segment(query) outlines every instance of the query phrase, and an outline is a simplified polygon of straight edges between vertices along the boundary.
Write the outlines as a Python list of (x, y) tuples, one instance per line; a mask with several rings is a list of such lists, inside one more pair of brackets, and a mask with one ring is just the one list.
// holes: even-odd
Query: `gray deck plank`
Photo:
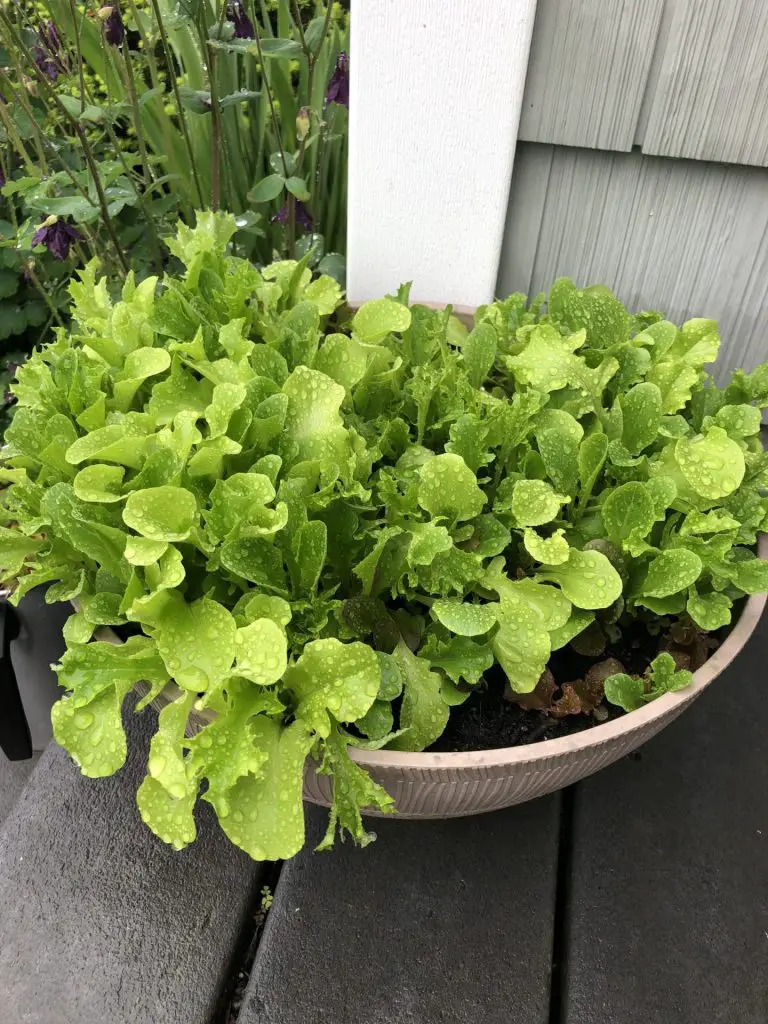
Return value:
[[(548, 797), (522, 806), (480, 817), (428, 822), (376, 820), (377, 841), (362, 851), (345, 844), (329, 854), (314, 854), (309, 847), (283, 870), (237, 1024), (478, 1024), (546, 1024), (548, 1013), (558, 829), (559, 797)], [(309, 842), (320, 839), (328, 812), (308, 807)]]
[(200, 814), (197, 842), (179, 854), (158, 841), (141, 822), (135, 803), (136, 786), (144, 773), (153, 712), (129, 717), (129, 763), (113, 778), (95, 781), (83, 778), (65, 753), (53, 745), (44, 752), (35, 771), (0, 832), (0, 1019), (3, 1024), (209, 1024), (244, 919), (255, 898), (260, 872), (254, 863), (230, 845), (209, 815)]
[(570, 889), (564, 1024), (764, 1024), (768, 1017), (768, 761), (764, 752), (768, 718), (764, 694), (768, 656), (768, 617), (741, 656), (680, 719), (642, 749), (640, 761), (626, 759), (576, 787)]
[(0, 750), (0, 826), (11, 811), (23, 789), (39, 756), (37, 752), (31, 759), (20, 761), (9, 761), (4, 753)]

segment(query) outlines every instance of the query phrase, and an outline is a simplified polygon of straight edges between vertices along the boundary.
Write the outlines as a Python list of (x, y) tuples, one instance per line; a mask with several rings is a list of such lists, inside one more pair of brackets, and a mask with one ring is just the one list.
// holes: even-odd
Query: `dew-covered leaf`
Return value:
[(686, 609), (692, 620), (702, 629), (708, 631), (714, 631), (730, 623), (732, 602), (725, 594), (717, 592), (699, 593), (694, 588), (690, 593), (686, 605)]
[(101, 503), (114, 503), (122, 500), (121, 488), (125, 470), (122, 466), (98, 465), (99, 464), (85, 467), (77, 473), (73, 481), (73, 488), (76, 496), (83, 501)]
[(190, 691), (203, 692), (216, 685), (230, 670), (235, 654), (236, 625), (230, 612), (216, 601), (203, 597), (189, 605), (177, 591), (170, 591), (166, 601), (154, 623), (157, 647), (168, 671), (179, 686)]
[(446, 453), (433, 457), (421, 468), (418, 495), (419, 505), (434, 517), (442, 517), (452, 523), (471, 519), (480, 514), (486, 502), (486, 497), (478, 485), (475, 475), (460, 456), (454, 454)]
[(390, 298), (381, 298), (364, 303), (355, 314), (352, 321), (352, 329), (355, 336), (360, 340), (367, 343), (375, 343), (381, 340), (388, 334), (394, 332), (402, 333), (407, 330), (411, 323), (411, 313), (408, 307)]
[(630, 481), (609, 492), (601, 508), (601, 516), (609, 538), (619, 545), (631, 540), (639, 540), (647, 536), (651, 530), (657, 517), (654, 501), (646, 485), (638, 481)]
[(377, 696), (381, 677), (379, 663), (373, 650), (368, 645), (357, 642), (345, 644), (333, 638), (314, 641), (306, 645), (299, 659), (286, 670), (283, 679), (284, 687), (292, 692), (296, 700), (295, 717), (320, 736), (327, 737), (331, 729), (331, 718), (341, 722), (353, 722), (366, 713)]
[(657, 437), (662, 417), (662, 395), (657, 385), (647, 382), (637, 384), (622, 396), (623, 426), (622, 442), (630, 453), (637, 454), (650, 445)]
[(180, 541), (188, 538), (197, 521), (198, 514), (197, 503), (193, 494), (185, 488), (166, 485), (132, 492), (128, 496), (122, 514), (123, 522), (142, 536), (154, 541)]
[(582, 551), (571, 549), (568, 561), (562, 565), (542, 567), (537, 576), (542, 579), (557, 583), (567, 598), (579, 608), (590, 610), (607, 608), (622, 594), (622, 583), (619, 574), (603, 553), (594, 550)]
[(287, 727), (265, 715), (259, 715), (251, 722), (252, 743), (266, 758), (258, 774), (250, 773), (239, 778), (227, 792), (224, 804), (217, 793), (206, 793), (203, 798), (212, 803), (217, 812), (221, 827), (230, 840), (256, 861), (289, 859), (303, 847), (305, 834), (302, 795), (305, 759), (314, 740), (303, 721), (296, 721)]
[(406, 730), (389, 744), (389, 748), (406, 751), (423, 751), (442, 734), (449, 718), (449, 707), (442, 695), (442, 678), (439, 672), (433, 670), (428, 660), (411, 652), (401, 639), (392, 656), (399, 670), (404, 686), (404, 693), (400, 713), (400, 728)]
[(540, 562), (551, 565), (562, 564), (568, 560), (570, 549), (562, 529), (558, 529), (549, 537), (542, 537), (534, 529), (526, 528), (524, 535), (524, 545), (531, 557)]
[(476, 388), (480, 388), (494, 364), (497, 350), (497, 342), (496, 331), (489, 323), (478, 323), (462, 342), (462, 355), (471, 384)]
[(685, 548), (676, 548), (663, 551), (650, 562), (646, 576), (640, 591), (642, 596), (664, 598), (685, 590), (697, 580), (702, 570), (702, 561), (696, 553)]
[(545, 525), (557, 517), (561, 507), (568, 500), (567, 496), (557, 493), (550, 484), (542, 480), (517, 480), (514, 485), (511, 500), (511, 510), (515, 520), (515, 524), (520, 527)]
[(744, 476), (745, 468), (744, 455), (737, 442), (731, 439), (722, 427), (711, 427), (705, 435), (698, 435), (692, 439), (682, 438), (676, 442), (674, 453), (676, 461), (688, 485), (698, 494), (707, 499), (718, 499), (729, 495), (739, 487)]
[(244, 677), (259, 685), (268, 686), (278, 681), (283, 675), (287, 666), (287, 646), (285, 632), (271, 618), (260, 618), (237, 630), (235, 637), (235, 673)]
[(395, 809), (394, 801), (384, 788), (375, 782), (366, 770), (351, 760), (344, 737), (338, 728), (331, 731), (322, 745), (323, 754), (318, 773), (331, 775), (333, 779), (333, 794), (327, 831), (317, 848), (319, 852), (333, 847), (337, 829), (343, 839), (347, 833), (358, 846), (365, 847), (376, 838), (375, 833), (370, 833), (366, 830), (360, 813), (363, 808), (374, 808), (380, 813), (393, 813)]
[(431, 609), (433, 617), (453, 633), (463, 636), (478, 636), (488, 632), (497, 622), (497, 608), (491, 604), (483, 604), (461, 600), (456, 598), (443, 598), (434, 602)]

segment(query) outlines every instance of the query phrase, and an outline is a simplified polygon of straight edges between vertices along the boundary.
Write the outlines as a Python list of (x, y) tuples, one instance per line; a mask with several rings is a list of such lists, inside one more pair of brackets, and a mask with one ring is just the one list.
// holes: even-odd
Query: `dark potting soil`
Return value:
[[(463, 704), (452, 708), (446, 729), (436, 742), (427, 749), (436, 752), (467, 752), (529, 744), (573, 734), (592, 728), (626, 714), (622, 709), (605, 701), (600, 704), (599, 717), (583, 713), (557, 717), (547, 711), (525, 709), (520, 704), (505, 698), (506, 678), (499, 666), (495, 665)], [(642, 675), (653, 659), (670, 642), (667, 634), (652, 635), (641, 621), (625, 628), (619, 641), (608, 644), (599, 657), (580, 654), (569, 645), (552, 653), (548, 667), (558, 687), (583, 678), (592, 666), (609, 658), (618, 659), (628, 674)], [(719, 645), (727, 634), (726, 630), (712, 636), (713, 648)]]

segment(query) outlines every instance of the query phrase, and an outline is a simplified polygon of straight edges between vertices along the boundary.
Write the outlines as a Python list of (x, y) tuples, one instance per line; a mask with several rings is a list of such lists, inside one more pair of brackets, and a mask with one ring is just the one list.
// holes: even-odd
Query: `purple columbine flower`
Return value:
[(104, 22), (105, 38), (108, 44), (118, 47), (122, 44), (125, 34), (124, 25), (119, 7), (116, 3), (104, 8), (99, 12), (104, 14)]
[(34, 48), (34, 56), (37, 67), (52, 81), (56, 81), (60, 75), (69, 72), (69, 63), (60, 41), (56, 27), (52, 21), (48, 21), (40, 26), (38, 30), (38, 41)]
[(71, 245), (81, 237), (78, 230), (57, 217), (53, 216), (43, 222), (31, 238), (32, 246), (41, 245), (45, 246), (57, 260), (62, 261), (68, 259)]
[(335, 68), (328, 85), (326, 100), (327, 104), (334, 102), (349, 108), (349, 58), (346, 52), (342, 51), (338, 56)]
[[(308, 231), (312, 230), (313, 224), (311, 217), (305, 206), (300, 200), (295, 200), (295, 217), (297, 225)], [(271, 223), (286, 223), (288, 219), (289, 209), (287, 202), (271, 219)]]
[(234, 24), (235, 32), (235, 38), (246, 39), (255, 39), (255, 34), (254, 27), (249, 17), (241, 0), (231, 0), (227, 5), (227, 19)]

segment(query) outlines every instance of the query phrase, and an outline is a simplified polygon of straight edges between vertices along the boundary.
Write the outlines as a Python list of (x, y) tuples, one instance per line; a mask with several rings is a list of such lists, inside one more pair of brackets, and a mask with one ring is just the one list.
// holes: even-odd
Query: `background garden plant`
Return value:
[[(768, 460), (759, 440), (760, 409), (768, 405), (768, 367), (736, 374), (726, 388), (717, 388), (702, 367), (718, 355), (716, 323), (696, 318), (678, 328), (657, 314), (632, 315), (603, 287), (580, 290), (564, 278), (530, 303), (519, 293), (479, 309), (471, 331), (450, 313), (408, 304), (408, 287), (348, 313), (336, 281), (310, 272), (307, 256), (258, 268), (234, 254), (235, 218), (207, 211), (169, 243), (185, 273), (127, 283), (115, 304), (91, 263), (72, 286), (75, 324), (21, 368), (14, 389), (20, 405), (6, 439), (0, 561), (16, 602), (35, 585), (49, 584), (48, 600), (76, 600), (58, 678), (67, 693), (53, 710), (54, 732), (88, 776), (109, 775), (127, 756), (120, 708), (137, 682), (149, 687), (139, 706), (165, 695), (138, 803), (146, 823), (179, 849), (195, 838), (193, 810), (198, 797), (212, 804), (228, 837), (257, 859), (289, 857), (303, 845), (302, 778), (307, 755), (335, 784), (326, 848), (339, 829), (366, 843), (361, 807), (393, 810), (390, 797), (349, 757), (347, 746), (422, 751), (441, 737), (452, 711), (493, 672), (504, 672), (511, 696), (534, 698), (553, 652), (589, 637), (591, 644), (646, 626), (699, 637), (730, 623), (734, 601), (768, 587), (768, 571), (752, 550), (768, 512), (764, 490)], [(593, 707), (605, 697), (628, 710), (689, 683), (690, 673), (671, 652), (662, 652), (637, 677), (615, 665), (590, 682)], [(120, 646), (98, 637), (102, 625), (123, 631)]]
[(5, 302), (2, 329), (14, 337), (13, 351), (25, 351), (49, 324), (67, 316), (67, 281), (72, 270), (97, 255), (108, 278), (120, 283), (130, 267), (139, 279), (162, 270), (168, 254), (163, 240), (174, 233), (179, 216), (192, 224), (194, 209), (225, 209), (237, 215), (237, 252), (262, 263), (312, 250), (311, 262), (342, 281), (344, 273), (348, 62), (348, 12), (340, 5), (277, 0), (270, 3), (210, 3), (194, 0), (173, 7), (162, 0), (121, 1), (109, 6), (65, 0), (47, 0), (33, 5), (11, 2), (0, 7), (0, 301)]

